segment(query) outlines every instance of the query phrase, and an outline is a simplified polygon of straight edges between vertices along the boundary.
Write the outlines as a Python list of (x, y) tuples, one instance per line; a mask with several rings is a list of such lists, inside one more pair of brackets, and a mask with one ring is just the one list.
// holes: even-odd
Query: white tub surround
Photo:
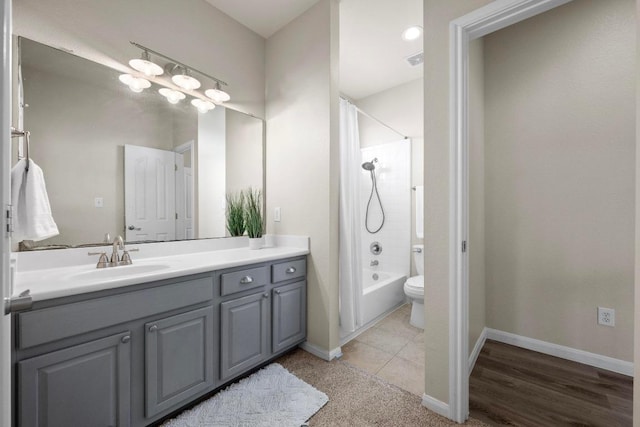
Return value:
[(403, 289), (403, 285), (406, 279), (405, 275), (397, 273), (378, 271), (367, 269), (363, 269), (363, 325), (367, 325), (377, 319), (383, 314), (390, 313), (405, 302), (405, 295)]
[(109, 257), (112, 250), (111, 246), (13, 253), (12, 258), (16, 260), (16, 270), (13, 281), (13, 297), (29, 289), (33, 301), (43, 300), (115, 288), (250, 264), (263, 262), (309, 254), (309, 238), (304, 236), (273, 236), (274, 246), (257, 250), (249, 250), (247, 237), (211, 239), (127, 245), (126, 249), (140, 249), (132, 253), (133, 265), (96, 269), (99, 256), (88, 256), (87, 253), (105, 251)]

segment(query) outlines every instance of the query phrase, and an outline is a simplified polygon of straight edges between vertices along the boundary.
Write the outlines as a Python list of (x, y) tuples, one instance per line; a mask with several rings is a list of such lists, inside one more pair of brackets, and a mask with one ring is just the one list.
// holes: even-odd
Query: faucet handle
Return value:
[(121, 258), (120, 263), (122, 265), (130, 265), (132, 264), (132, 260), (130, 256), (129, 252), (138, 252), (139, 250), (138, 248), (134, 248), (132, 249), (128, 249), (124, 250)]
[(90, 256), (94, 256), (99, 255), (99, 259), (96, 268), (104, 268), (108, 267), (109, 261), (107, 257), (106, 252), (89, 252), (88, 255)]

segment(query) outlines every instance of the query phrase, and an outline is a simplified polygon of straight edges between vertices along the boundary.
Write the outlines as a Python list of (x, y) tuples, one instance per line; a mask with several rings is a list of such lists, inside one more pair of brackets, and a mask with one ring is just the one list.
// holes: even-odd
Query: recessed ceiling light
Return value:
[(404, 40), (411, 41), (418, 39), (421, 36), (422, 32), (422, 27), (420, 26), (411, 26), (404, 30), (402, 34), (402, 37)]

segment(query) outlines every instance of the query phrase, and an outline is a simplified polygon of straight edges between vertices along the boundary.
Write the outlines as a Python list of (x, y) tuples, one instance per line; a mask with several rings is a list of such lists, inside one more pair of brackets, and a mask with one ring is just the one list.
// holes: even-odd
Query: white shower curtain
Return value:
[(361, 239), (360, 234), (361, 225), (360, 204), (361, 156), (357, 112), (356, 107), (344, 99), (340, 99), (340, 112), (340, 225), (339, 268), (340, 303), (340, 316), (341, 332), (343, 336), (362, 326), (362, 266), (360, 252)]

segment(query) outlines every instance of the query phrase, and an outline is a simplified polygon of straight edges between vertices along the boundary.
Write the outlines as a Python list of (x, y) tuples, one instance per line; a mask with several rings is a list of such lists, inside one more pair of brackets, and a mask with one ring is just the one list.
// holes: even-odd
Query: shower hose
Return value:
[[(385, 219), (385, 214), (377, 186), (377, 182), (374, 170), (370, 170), (371, 179), (372, 183), (372, 187), (369, 199), (367, 204), (365, 218), (365, 225), (366, 229), (370, 234), (374, 234), (380, 231), (384, 225)], [(369, 214), (371, 203), (374, 196), (374, 192), (376, 197), (382, 213), (382, 219), (379, 227), (374, 230), (370, 229), (369, 224)]]

